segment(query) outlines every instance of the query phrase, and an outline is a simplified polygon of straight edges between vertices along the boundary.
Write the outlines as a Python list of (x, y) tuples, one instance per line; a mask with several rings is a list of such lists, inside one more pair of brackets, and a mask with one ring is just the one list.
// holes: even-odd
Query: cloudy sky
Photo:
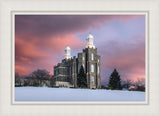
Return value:
[(101, 57), (101, 74), (103, 82), (107, 81), (110, 74), (115, 67), (119, 71), (121, 78), (126, 79), (131, 79), (135, 80), (138, 78), (145, 78), (145, 15), (16, 15), (15, 18), (15, 71), (22, 75), (26, 75), (37, 69), (47, 69), (53, 75), (53, 66), (62, 60), (64, 56), (64, 50), (67, 45), (69, 45), (72, 51), (72, 56), (77, 55), (77, 53), (82, 51), (85, 46), (86, 42), (86, 38), (90, 32), (95, 38), (94, 43), (98, 50), (98, 53)]

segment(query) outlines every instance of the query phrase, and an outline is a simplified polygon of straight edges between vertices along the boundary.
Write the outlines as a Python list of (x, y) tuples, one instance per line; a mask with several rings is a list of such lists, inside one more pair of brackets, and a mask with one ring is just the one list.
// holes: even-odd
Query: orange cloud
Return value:
[(20, 66), (21, 65), (15, 65), (15, 72), (18, 72), (20, 76), (21, 75), (25, 75), (29, 73), (28, 72), (31, 70), (29, 68), (22, 66), (24, 65)]
[(61, 37), (60, 36), (58, 37), (54, 37), (50, 40), (52, 41), (47, 42), (47, 45), (51, 45), (53, 49), (58, 50), (62, 50), (67, 46), (69, 46), (73, 49), (78, 49), (82, 47), (82, 41), (78, 38), (77, 38), (73, 35), (71, 34), (67, 34), (69, 35), (65, 35)]
[[(44, 58), (49, 57), (54, 57), (51, 55), (46, 53), (42, 53), (37, 47), (37, 45), (36, 45), (31, 41), (27, 41), (21, 38), (16, 38), (15, 41), (15, 52), (17, 57), (20, 53), (21, 60), (22, 59), (23, 60), (28, 60), (28, 58), (42, 58), (46, 57)], [(34, 41), (34, 38), (33, 39)]]
[[(56, 65), (55, 61), (55, 56), (61, 54), (61, 55), (63, 59), (64, 50), (67, 45), (68, 45), (73, 49), (80, 49), (78, 48), (82, 47), (82, 41), (78, 38), (77, 38), (73, 35), (69, 34), (69, 35), (60, 36), (56, 37), (55, 36), (44, 39), (45, 40), (38, 41), (39, 39), (34, 37), (29, 41), (25, 40), (27, 39), (20, 38), (16, 38), (15, 41), (15, 63), (16, 67), (18, 64), (18, 70), (16, 71), (20, 72), (22, 71), (23, 74), (29, 72), (27, 73), (31, 73), (30, 70), (23, 70), (26, 69), (22, 67), (31, 67), (29, 68), (33, 70), (32, 71), (38, 68), (44, 68), (48, 69), (53, 75), (53, 66)], [(23, 69), (20, 70), (20, 67), (21, 68)]]

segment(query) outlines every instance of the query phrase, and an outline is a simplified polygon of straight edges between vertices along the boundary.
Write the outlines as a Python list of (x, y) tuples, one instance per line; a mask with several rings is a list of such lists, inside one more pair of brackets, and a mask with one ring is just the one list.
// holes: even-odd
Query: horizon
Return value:
[(128, 79), (135, 80), (138, 78), (145, 78), (145, 15), (16, 15), (15, 18), (15, 72), (17, 72), (21, 75), (27, 75), (35, 70), (40, 69), (45, 69), (49, 71), (52, 76), (53, 74), (53, 66), (57, 65), (63, 58), (64, 54), (64, 50), (67, 45), (71, 47), (71, 56), (75, 56), (85, 48), (86, 41), (85, 40), (90, 32), (94, 37), (94, 45), (96, 46), (98, 55), (102, 56), (101, 57), (101, 77), (102, 83), (107, 82), (110, 75), (115, 67), (123, 80)]

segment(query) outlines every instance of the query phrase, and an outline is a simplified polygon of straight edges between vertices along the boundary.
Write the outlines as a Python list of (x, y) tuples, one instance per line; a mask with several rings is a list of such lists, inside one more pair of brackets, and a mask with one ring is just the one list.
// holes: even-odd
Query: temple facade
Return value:
[(87, 79), (87, 88), (101, 88), (101, 73), (100, 75), (101, 69), (101, 58), (97, 53), (97, 49), (93, 43), (94, 38), (90, 33), (89, 35), (86, 40), (87, 40), (87, 42), (85, 47), (80, 54), (79, 52), (77, 56), (78, 57), (74, 56), (72, 58), (71, 53), (71, 49), (68, 45), (65, 49), (65, 52), (64, 59), (62, 59), (62, 62), (57, 64), (58, 65), (54, 66), (54, 75), (55, 85), (58, 86), (73, 87), (77, 88), (77, 80), (80, 69), (80, 68), (82, 65)]

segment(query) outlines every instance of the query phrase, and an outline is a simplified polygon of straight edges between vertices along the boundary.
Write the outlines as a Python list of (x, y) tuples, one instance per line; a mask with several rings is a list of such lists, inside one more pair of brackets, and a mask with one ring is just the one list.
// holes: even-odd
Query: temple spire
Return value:
[(68, 46), (67, 46), (64, 51), (65, 51), (65, 54), (64, 59), (70, 59), (71, 57), (71, 48)]
[(93, 35), (89, 34), (86, 40), (87, 40), (87, 43), (86, 48), (89, 48), (87, 47), (91, 48), (95, 48), (95, 45), (93, 43), (94, 38)]

